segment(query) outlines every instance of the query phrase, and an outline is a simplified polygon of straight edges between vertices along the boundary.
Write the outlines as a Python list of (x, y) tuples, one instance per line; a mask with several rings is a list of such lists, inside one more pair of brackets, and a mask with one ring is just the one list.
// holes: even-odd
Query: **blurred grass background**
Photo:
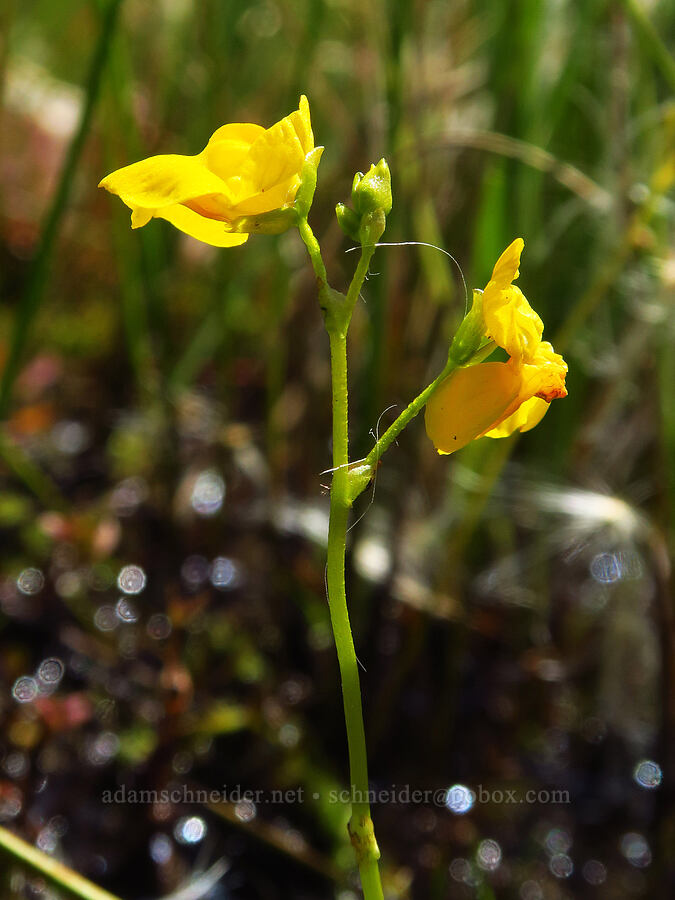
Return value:
[[(569, 394), (522, 440), (479, 441), (449, 459), (437, 457), (417, 420), (386, 456), (371, 496), (360, 498), (351, 535), (349, 593), (362, 674), (373, 787), (380, 788), (569, 791), (570, 804), (478, 802), (460, 815), (441, 804), (385, 803), (374, 808), (389, 898), (667, 898), (675, 892), (675, 634), (670, 563), (675, 505), (674, 205), (675, 161), (675, 8), (664, 0), (356, 2), (345, 0), (47, 2), (6, 0), (0, 12), (0, 354), (4, 367), (0, 391), (0, 523), (2, 546), (0, 593), (0, 820), (122, 897), (351, 898), (357, 896), (343, 808), (328, 793), (347, 783), (345, 736), (323, 584), (330, 422), (327, 344), (304, 251), (296, 234), (256, 238), (229, 252), (199, 245), (157, 220), (132, 234), (126, 208), (95, 188), (103, 174), (149, 154), (199, 152), (216, 127), (231, 120), (272, 124), (309, 95), (317, 144), (326, 145), (312, 218), (335, 287), (345, 287), (356, 261), (335, 222), (333, 206), (349, 194), (353, 173), (386, 155), (394, 178), (394, 207), (384, 239), (436, 243), (459, 259), (469, 286), (485, 286), (498, 253), (517, 235), (527, 242), (519, 282), (570, 365)], [(379, 249), (351, 332), (352, 457), (364, 455), (379, 429), (439, 371), (464, 307), (464, 291), (450, 260), (431, 248)], [(102, 792), (126, 788), (302, 789), (321, 798), (293, 804), (103, 804)], [(7, 898), (58, 896), (44, 882), (4, 858), (0, 868)]]

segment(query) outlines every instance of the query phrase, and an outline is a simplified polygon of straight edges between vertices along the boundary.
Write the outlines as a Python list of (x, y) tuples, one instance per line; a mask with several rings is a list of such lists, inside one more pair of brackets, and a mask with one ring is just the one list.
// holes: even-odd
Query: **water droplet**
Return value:
[(197, 514), (204, 517), (211, 517), (218, 513), (222, 506), (225, 496), (225, 482), (218, 472), (214, 470), (206, 470), (197, 477), (192, 491), (191, 500), (192, 507)]
[(361, 576), (376, 583), (383, 582), (387, 577), (391, 569), (392, 562), (391, 553), (388, 545), (379, 539), (368, 537), (360, 541), (356, 546), (353, 557), (355, 568)]
[(36, 680), (30, 676), (22, 676), (15, 681), (12, 689), (12, 693), (16, 701), (22, 703), (32, 702), (38, 694), (38, 686)]
[(118, 576), (117, 583), (120, 590), (127, 594), (135, 595), (141, 593), (145, 587), (147, 579), (144, 570), (140, 567), (136, 565), (128, 565), (123, 567)]
[(220, 590), (227, 590), (235, 588), (240, 582), (237, 565), (234, 561), (226, 557), (218, 557), (213, 560), (211, 567), (211, 572), (210, 579), (213, 586)]
[(201, 818), (197, 816), (185, 817), (178, 820), (174, 829), (174, 835), (179, 842), (186, 844), (194, 844), (200, 842), (204, 837), (207, 830), (205, 821)]
[(566, 854), (571, 848), (573, 844), (571, 834), (567, 830), (559, 828), (553, 828), (547, 834), (545, 840), (545, 845), (550, 854)]
[(40, 663), (37, 672), (38, 679), (46, 685), (53, 686), (59, 683), (63, 676), (64, 672), (64, 666), (61, 660), (57, 658), (47, 658)]
[(93, 621), (96, 627), (101, 631), (107, 632), (115, 629), (118, 625), (119, 621), (114, 607), (106, 604), (99, 607), (95, 613)]
[(171, 840), (166, 834), (160, 833), (156, 833), (150, 840), (150, 855), (154, 862), (160, 865), (167, 863), (170, 859), (172, 855), (173, 847)]
[(103, 732), (90, 741), (86, 749), (86, 754), (87, 758), (92, 765), (99, 766), (104, 765), (115, 757), (119, 748), (119, 737), (113, 732)]
[(451, 877), (458, 882), (465, 882), (471, 871), (470, 863), (465, 858), (455, 858), (450, 862), (449, 870)]
[(551, 857), (549, 864), (549, 868), (553, 875), (559, 878), (567, 878), (572, 875), (574, 868), (572, 859), (566, 853), (557, 853)]
[(4, 786), (0, 794), (0, 821), (8, 821), (15, 818), (20, 814), (23, 806), (23, 795), (20, 789), (14, 785), (9, 784)]
[(49, 820), (48, 825), (59, 838), (64, 836), (68, 830), (68, 821), (65, 816), (57, 814)]
[(23, 570), (19, 575), (16, 582), (19, 590), (25, 595), (33, 595), (39, 593), (42, 589), (44, 585), (44, 576), (40, 569), (30, 567)]
[(285, 723), (279, 731), (279, 741), (281, 745), (288, 748), (292, 748), (297, 746), (300, 740), (301, 734), (300, 729), (295, 725), (291, 723)]
[(139, 615), (135, 606), (125, 597), (121, 597), (118, 601), (115, 607), (115, 611), (117, 616), (122, 622), (133, 623), (138, 621)]
[(584, 865), (582, 871), (583, 878), (591, 885), (598, 886), (606, 881), (607, 870), (604, 864), (597, 860), (588, 860)]
[(39, 831), (36, 842), (38, 848), (44, 852), (44, 853), (51, 854), (55, 852), (58, 846), (58, 837), (50, 827), (46, 826)]
[(51, 434), (52, 441), (57, 450), (65, 455), (75, 455), (81, 452), (89, 446), (90, 440), (89, 432), (87, 428), (84, 424), (77, 421), (63, 421), (56, 424), (53, 428)]
[(519, 892), (521, 900), (544, 900), (544, 895), (539, 883), (531, 879), (526, 881), (522, 884)]
[(501, 848), (497, 841), (490, 839), (486, 839), (481, 841), (478, 847), (476, 859), (478, 866), (485, 871), (495, 871), (499, 866), (502, 856)]
[(653, 789), (659, 787), (662, 781), (662, 771), (660, 767), (656, 762), (649, 760), (641, 760), (635, 768), (633, 777), (640, 786), (647, 789)]
[(445, 804), (450, 811), (458, 815), (462, 815), (469, 811), (473, 806), (475, 801), (475, 796), (472, 790), (464, 785), (460, 784), (456, 784), (449, 788), (446, 795)]
[(208, 561), (205, 557), (198, 555), (191, 555), (184, 560), (181, 569), (181, 576), (187, 586), (194, 590), (196, 590), (206, 583), (209, 577), (209, 565)]
[(149, 493), (147, 483), (143, 478), (137, 477), (131, 477), (119, 483), (114, 489), (110, 499), (110, 503), (113, 510), (118, 516), (125, 517), (133, 515), (141, 504), (146, 500)]
[(167, 616), (163, 614), (158, 613), (152, 615), (148, 621), (146, 628), (148, 635), (155, 640), (160, 640), (165, 639), (170, 635), (172, 628), (171, 622)]
[(480, 876), (474, 869), (471, 863), (467, 859), (461, 858), (454, 858), (450, 864), (449, 869), (450, 874), (454, 881), (466, 884), (470, 886), (475, 886), (478, 882)]
[(173, 771), (179, 774), (186, 774), (191, 770), (193, 763), (193, 757), (188, 751), (179, 751), (174, 755), (172, 765)]
[(236, 804), (234, 810), (236, 817), (241, 821), (246, 823), (251, 821), (257, 816), (257, 810), (255, 805), (251, 800), (245, 799)]
[(613, 583), (620, 579), (621, 573), (619, 561), (616, 555), (612, 553), (603, 553), (595, 556), (591, 562), (590, 569), (592, 577), (597, 581), (601, 583)]
[(60, 574), (55, 582), (55, 590), (58, 595), (65, 599), (71, 599), (75, 597), (82, 591), (83, 585), (83, 580), (80, 573), (76, 571), (67, 571)]
[(11, 753), (5, 758), (3, 766), (5, 771), (10, 778), (15, 779), (20, 779), (29, 772), (29, 761), (28, 757), (24, 752), (16, 751)]
[(620, 847), (622, 853), (630, 864), (638, 868), (642, 868), (646, 867), (651, 863), (652, 857), (651, 851), (645, 837), (638, 833), (631, 832), (623, 835), (621, 840)]

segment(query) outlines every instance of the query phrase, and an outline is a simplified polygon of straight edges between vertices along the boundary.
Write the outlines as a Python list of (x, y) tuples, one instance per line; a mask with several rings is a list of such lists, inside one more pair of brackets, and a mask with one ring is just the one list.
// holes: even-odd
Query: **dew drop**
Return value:
[(38, 686), (36, 680), (30, 676), (20, 676), (15, 682), (12, 689), (12, 693), (16, 701), (20, 703), (25, 703), (33, 701), (38, 693)]
[(662, 771), (660, 767), (656, 762), (649, 760), (642, 760), (636, 765), (633, 776), (635, 781), (642, 787), (648, 789), (658, 788), (662, 781)]
[(178, 820), (174, 829), (174, 835), (179, 842), (185, 844), (194, 844), (198, 843), (204, 838), (207, 829), (205, 821), (201, 818), (197, 816), (185, 817)]
[(173, 849), (171, 840), (166, 834), (160, 833), (156, 833), (150, 840), (150, 855), (154, 862), (160, 865), (167, 863), (171, 859)]
[(473, 791), (465, 785), (460, 784), (456, 784), (448, 789), (445, 800), (445, 805), (449, 810), (457, 815), (462, 815), (469, 811), (474, 805), (475, 799)]
[(553, 875), (559, 878), (567, 878), (572, 875), (574, 868), (572, 859), (566, 853), (557, 853), (551, 857), (549, 864), (549, 868)]
[(590, 885), (598, 886), (606, 880), (607, 874), (607, 870), (604, 864), (597, 860), (587, 860), (582, 869), (582, 876)]
[(620, 562), (616, 554), (610, 553), (603, 553), (595, 556), (591, 562), (590, 567), (591, 574), (596, 581), (605, 584), (613, 583), (617, 581), (621, 578), (621, 569)]
[(235, 588), (240, 582), (239, 574), (237, 565), (232, 559), (225, 557), (217, 557), (212, 561), (210, 578), (212, 585), (218, 589), (224, 591)]
[(19, 590), (25, 595), (34, 595), (40, 592), (44, 585), (44, 576), (40, 569), (30, 567), (23, 570), (19, 575), (16, 582)]
[(225, 496), (225, 483), (222, 477), (214, 470), (206, 470), (197, 477), (192, 491), (191, 500), (192, 507), (197, 514), (204, 517), (210, 517), (216, 515), (222, 507)]
[(502, 855), (501, 848), (497, 841), (490, 839), (486, 839), (480, 842), (477, 852), (476, 860), (479, 867), (486, 871), (493, 871), (497, 869), (501, 861)]
[(234, 812), (237, 818), (242, 822), (247, 823), (253, 820), (257, 814), (257, 810), (255, 805), (251, 800), (243, 799), (235, 805)]
[(54, 686), (58, 684), (62, 678), (64, 673), (64, 666), (61, 660), (57, 658), (47, 658), (40, 663), (37, 672), (38, 679), (45, 685)]
[(125, 597), (121, 597), (118, 601), (115, 607), (115, 611), (117, 616), (122, 622), (129, 623), (137, 622), (139, 617), (136, 607)]
[(145, 587), (147, 579), (144, 570), (140, 567), (136, 565), (128, 565), (123, 567), (118, 576), (117, 582), (119, 589), (126, 594), (135, 595), (141, 593)]
[(147, 623), (146, 629), (149, 636), (156, 640), (166, 639), (170, 635), (172, 628), (171, 622), (167, 616), (160, 613), (158, 613), (151, 616)]
[(114, 607), (106, 604), (99, 607), (94, 615), (94, 625), (101, 631), (107, 632), (113, 630), (118, 626), (119, 621)]
[(651, 851), (646, 840), (641, 834), (631, 832), (623, 835), (620, 845), (621, 852), (630, 864), (638, 868), (645, 868), (651, 863), (652, 857)]

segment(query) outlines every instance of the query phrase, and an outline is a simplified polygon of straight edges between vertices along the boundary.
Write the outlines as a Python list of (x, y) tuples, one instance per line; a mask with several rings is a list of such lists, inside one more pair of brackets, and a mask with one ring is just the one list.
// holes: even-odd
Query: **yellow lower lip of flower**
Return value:
[(538, 397), (532, 397), (520, 405), (516, 411), (506, 418), (496, 427), (487, 432), (484, 436), (492, 438), (501, 438), (509, 436), (516, 431), (527, 432), (533, 428), (539, 423), (550, 407), (550, 403)]
[(520, 376), (506, 363), (493, 362), (460, 368), (445, 381), (432, 396), (426, 405), (425, 422), (427, 433), (439, 454), (449, 454), (490, 431), (512, 412), (517, 400), (521, 384)]

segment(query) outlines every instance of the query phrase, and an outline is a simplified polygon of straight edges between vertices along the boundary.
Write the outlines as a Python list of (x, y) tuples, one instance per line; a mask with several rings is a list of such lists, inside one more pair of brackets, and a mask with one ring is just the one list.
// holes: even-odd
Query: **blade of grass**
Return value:
[(675, 60), (661, 39), (656, 28), (644, 10), (636, 0), (620, 0), (629, 16), (642, 43), (668, 83), (671, 89), (675, 91)]
[(90, 129), (94, 111), (99, 95), (102, 77), (115, 29), (122, 0), (110, 0), (103, 17), (99, 39), (92, 58), (85, 89), (86, 94), (77, 129), (70, 143), (62, 168), (58, 185), (45, 217), (39, 244), (31, 265), (26, 289), (22, 296), (16, 315), (6, 364), (0, 384), (0, 418), (6, 417), (15, 380), (18, 374), (31, 326), (43, 300), (50, 263), (61, 224), (71, 193), (78, 164)]
[(86, 900), (120, 900), (116, 896), (100, 888), (62, 863), (34, 847), (4, 828), (0, 826), (0, 849), (33, 870), (39, 872), (55, 885), (63, 889), (73, 896)]
[(0, 458), (12, 472), (38, 499), (48, 509), (64, 510), (68, 508), (67, 502), (52, 479), (29, 458), (20, 447), (16, 444), (0, 429)]

